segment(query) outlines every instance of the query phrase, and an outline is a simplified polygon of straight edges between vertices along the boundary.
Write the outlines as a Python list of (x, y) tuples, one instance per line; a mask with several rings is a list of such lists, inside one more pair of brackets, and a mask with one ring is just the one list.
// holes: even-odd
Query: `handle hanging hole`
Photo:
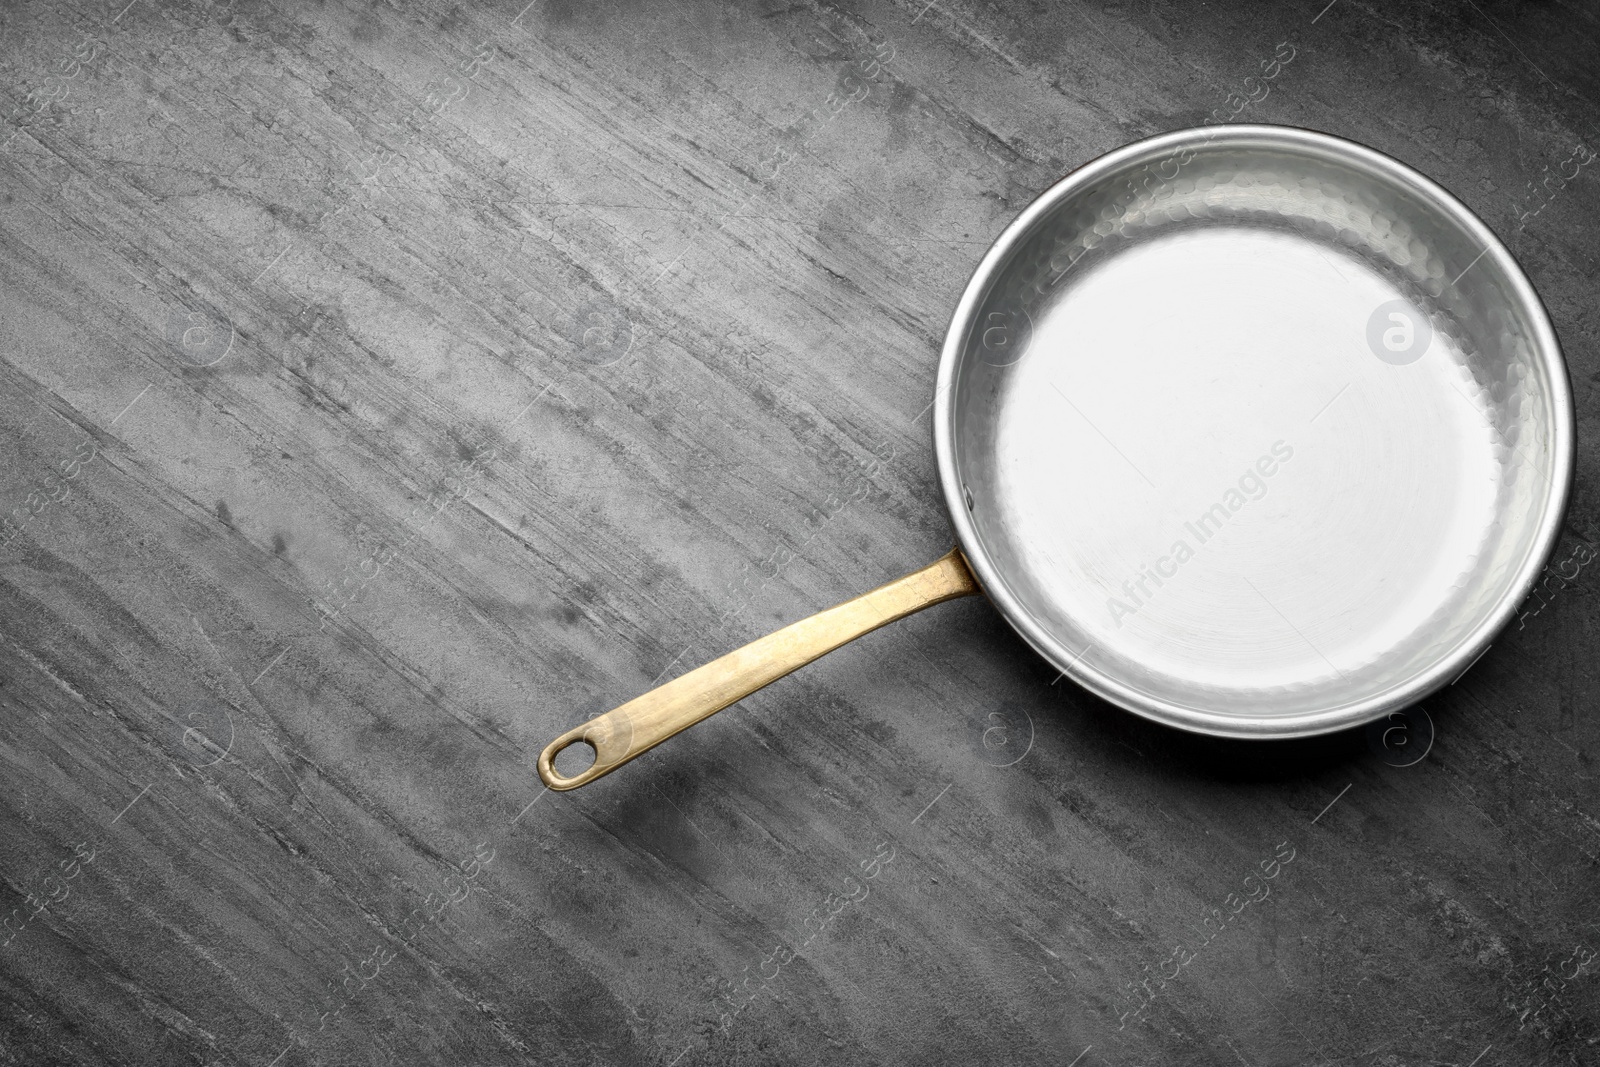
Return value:
[(598, 755), (597, 751), (588, 741), (578, 738), (555, 754), (554, 765), (558, 774), (568, 778), (582, 774), (593, 765)]

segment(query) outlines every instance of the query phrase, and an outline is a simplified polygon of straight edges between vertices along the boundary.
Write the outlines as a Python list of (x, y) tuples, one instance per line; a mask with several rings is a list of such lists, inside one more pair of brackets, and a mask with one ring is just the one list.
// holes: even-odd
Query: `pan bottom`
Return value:
[(1431, 644), (1448, 617), (1471, 611), (1461, 600), (1496, 527), (1504, 489), (1520, 468), (1508, 464), (1457, 338), (1430, 325), (1438, 316), (1373, 266), (1334, 244), (1265, 227), (1184, 228), (1132, 244), (1077, 277), (1034, 323), (1027, 357), (1009, 371), (999, 404), (992, 499), (1011, 552), (1032, 560), (1033, 600), (1100, 665), (1110, 664), (1156, 697), (1279, 715), (1321, 705), (1358, 678), (1369, 693)]

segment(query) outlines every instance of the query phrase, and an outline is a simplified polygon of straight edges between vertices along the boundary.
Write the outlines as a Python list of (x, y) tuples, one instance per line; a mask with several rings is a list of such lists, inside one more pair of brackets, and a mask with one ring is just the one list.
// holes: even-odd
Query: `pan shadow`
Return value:
[(1187, 777), (1236, 784), (1270, 784), (1312, 777), (1370, 755), (1364, 726), (1306, 738), (1244, 740), (1206, 736), (1155, 723), (1125, 711), (1085, 691), (1081, 691), (1083, 700), (1105, 710), (1103, 715), (1091, 716), (1097, 719), (1119, 718), (1125, 721), (1117, 727), (1137, 747), (1143, 750), (1168, 773), (1176, 772)]

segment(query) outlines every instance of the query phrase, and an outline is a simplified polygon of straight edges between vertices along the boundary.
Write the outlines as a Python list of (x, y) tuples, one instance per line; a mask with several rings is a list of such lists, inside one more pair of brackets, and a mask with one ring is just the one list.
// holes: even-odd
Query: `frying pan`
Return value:
[[(1483, 653), (1528, 593), (1554, 545), (1571, 484), (1574, 416), (1566, 370), (1547, 313), (1510, 253), (1469, 209), (1430, 179), (1367, 146), (1289, 126), (1231, 125), (1171, 132), (1126, 146), (1090, 162), (1048, 189), (1002, 232), (965, 287), (944, 340), (933, 406), (938, 475), (960, 547), (920, 570), (751, 643), (561, 735), (539, 755), (539, 776), (553, 790), (589, 783), (671, 736), (854, 638), (933, 604), (982, 591), (1037, 654), (1108, 702), (1173, 727), (1232, 738), (1287, 738), (1343, 730), (1408, 706), (1460, 676)], [(557, 773), (554, 756), (580, 740), (594, 749), (594, 763), (577, 775)]]

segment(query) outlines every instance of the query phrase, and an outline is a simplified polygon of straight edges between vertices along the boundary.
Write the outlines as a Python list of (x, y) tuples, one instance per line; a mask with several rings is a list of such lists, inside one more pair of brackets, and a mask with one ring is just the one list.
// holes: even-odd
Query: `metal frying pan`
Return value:
[[(1109, 702), (1168, 725), (1222, 737), (1289, 738), (1349, 728), (1411, 704), (1459, 676), (1483, 653), (1529, 591), (1556, 540), (1573, 469), (1573, 405), (1558, 342), (1539, 299), (1508, 251), (1460, 201), (1411, 168), (1361, 145), (1297, 128), (1237, 125), (1180, 131), (1140, 141), (1091, 162), (1048, 189), (1003, 231), (968, 283), (947, 330), (935, 392), (934, 436), (940, 479), (960, 547), (924, 569), (749, 644), (556, 738), (538, 758), (540, 778), (557, 791), (588, 783), (693, 724), (859, 635), (937, 602), (982, 591), (1037, 653)], [(595, 750), (593, 765), (570, 777), (554, 770), (555, 754), (581, 740)]]

